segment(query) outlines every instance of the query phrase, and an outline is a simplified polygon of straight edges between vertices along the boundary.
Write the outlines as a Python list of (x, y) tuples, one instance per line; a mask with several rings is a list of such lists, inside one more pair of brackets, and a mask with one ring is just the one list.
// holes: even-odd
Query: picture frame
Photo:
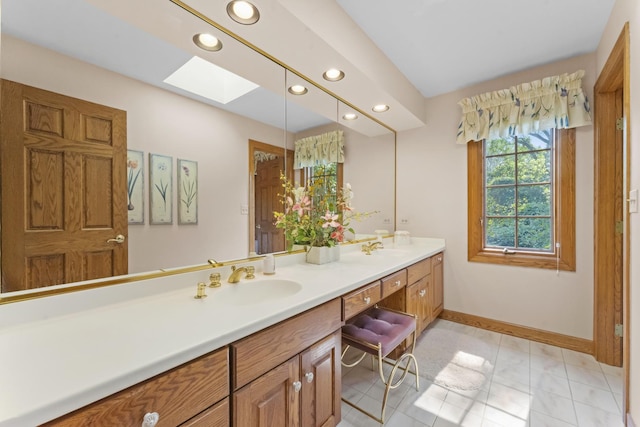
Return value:
[(144, 214), (145, 210), (144, 195), (144, 152), (135, 150), (127, 149), (127, 202), (128, 224), (144, 224)]
[(150, 218), (150, 224), (159, 225), (169, 225), (173, 223), (173, 157), (150, 153), (149, 158), (149, 192), (150, 206), (149, 210)]
[(178, 197), (177, 201), (178, 225), (189, 225), (198, 223), (198, 162), (184, 159), (177, 159), (177, 191)]

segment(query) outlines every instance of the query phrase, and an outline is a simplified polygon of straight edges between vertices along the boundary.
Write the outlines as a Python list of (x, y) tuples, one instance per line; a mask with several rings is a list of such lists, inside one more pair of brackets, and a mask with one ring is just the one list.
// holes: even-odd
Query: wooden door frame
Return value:
[[(611, 356), (606, 350), (614, 340), (613, 320), (617, 310), (622, 310), (623, 336), (622, 364), (623, 368), (623, 415), (629, 411), (629, 363), (630, 359), (629, 344), (630, 327), (629, 320), (630, 225), (627, 205), (624, 201), (630, 185), (630, 145), (631, 131), (629, 123), (630, 111), (629, 26), (628, 21), (624, 26), (596, 82), (594, 90), (594, 258), (594, 355), (597, 360), (611, 364)], [(622, 307), (617, 306), (614, 296), (615, 290), (608, 286), (607, 273), (611, 272), (612, 264), (604, 257), (600, 257), (601, 246), (599, 237), (604, 232), (610, 235), (615, 233), (609, 223), (605, 225), (603, 220), (610, 220), (611, 216), (604, 212), (602, 208), (616, 196), (623, 198), (623, 218), (624, 222), (622, 244)], [(615, 149), (614, 144), (607, 144), (607, 137), (611, 137), (612, 131), (616, 125), (616, 118), (607, 111), (615, 110), (616, 97), (614, 93), (622, 89), (622, 115), (624, 122), (622, 141), (623, 188), (622, 195), (611, 195), (599, 194), (599, 186), (603, 180), (613, 180), (614, 176), (606, 173), (604, 166), (600, 161), (600, 154), (610, 155)]]
[(285, 169), (287, 172), (287, 176), (291, 177), (293, 169), (293, 151), (280, 147), (254, 140), (248, 139), (248, 158), (249, 180), (249, 231), (248, 235), (249, 243), (249, 255), (252, 255), (255, 250), (255, 165), (254, 158), (256, 151), (260, 151), (274, 154), (285, 157)]

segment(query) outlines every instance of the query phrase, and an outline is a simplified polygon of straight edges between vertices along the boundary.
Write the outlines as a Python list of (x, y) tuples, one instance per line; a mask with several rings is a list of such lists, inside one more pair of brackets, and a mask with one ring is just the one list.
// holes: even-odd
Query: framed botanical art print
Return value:
[(132, 150), (127, 150), (127, 194), (128, 224), (144, 224), (144, 152)]
[(156, 154), (150, 154), (149, 168), (150, 182), (149, 190), (150, 204), (150, 224), (173, 224), (173, 217), (172, 203), (173, 197), (173, 157)]
[(177, 159), (177, 165), (178, 205), (177, 209), (178, 213), (178, 224), (197, 224), (198, 218), (198, 166), (196, 161)]

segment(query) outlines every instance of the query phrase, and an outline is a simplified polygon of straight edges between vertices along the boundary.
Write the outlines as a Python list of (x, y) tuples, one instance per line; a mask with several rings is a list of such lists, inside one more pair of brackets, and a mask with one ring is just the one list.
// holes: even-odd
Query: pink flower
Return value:
[(343, 242), (344, 240), (344, 228), (340, 225), (338, 225), (336, 229), (330, 235), (330, 237), (338, 242)]
[(322, 226), (323, 228), (332, 227), (339, 227), (340, 223), (336, 222), (339, 217), (338, 213), (334, 215), (329, 211), (327, 211), (325, 215), (326, 216), (320, 217), (322, 218), (326, 221)]
[(297, 212), (300, 217), (302, 217), (304, 213), (305, 210), (309, 210), (310, 201), (308, 196), (305, 195), (299, 202), (293, 205), (292, 210)]

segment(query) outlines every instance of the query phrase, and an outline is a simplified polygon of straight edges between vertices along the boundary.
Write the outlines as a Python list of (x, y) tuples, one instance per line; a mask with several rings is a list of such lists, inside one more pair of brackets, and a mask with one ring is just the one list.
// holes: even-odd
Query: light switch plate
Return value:
[(629, 191), (629, 198), (627, 199), (628, 203), (628, 212), (631, 213), (637, 213), (638, 211), (638, 189), (634, 189), (634, 190)]
[(248, 215), (249, 209), (248, 205), (241, 205), (241, 215)]

